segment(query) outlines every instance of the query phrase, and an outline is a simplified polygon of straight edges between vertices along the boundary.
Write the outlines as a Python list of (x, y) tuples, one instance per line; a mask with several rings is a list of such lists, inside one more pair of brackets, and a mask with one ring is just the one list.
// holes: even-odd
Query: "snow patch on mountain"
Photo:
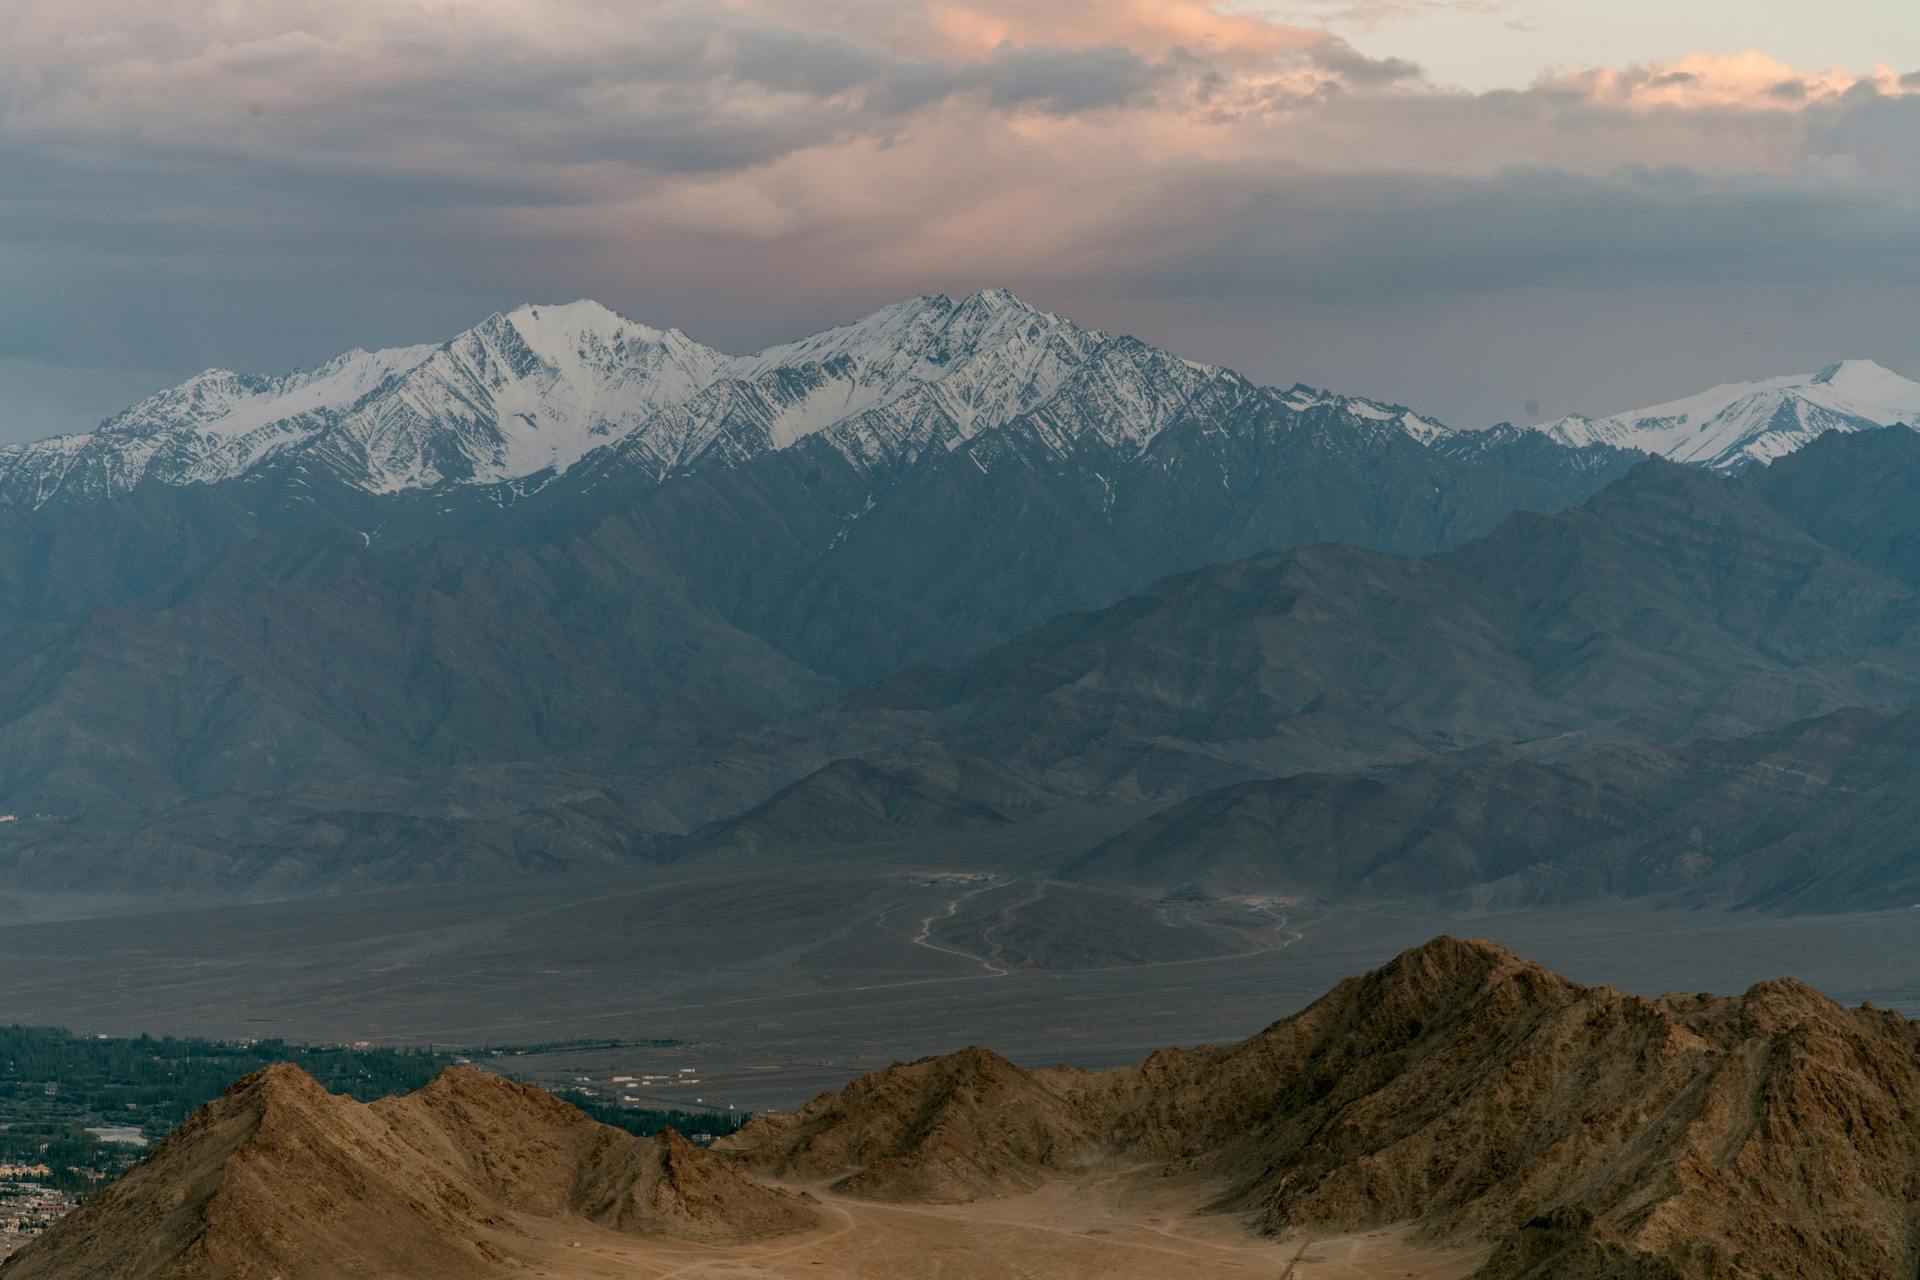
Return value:
[(1920, 385), (1868, 360), (1844, 360), (1811, 375), (1789, 375), (1751, 382), (1722, 384), (1699, 394), (1660, 405), (1599, 419), (1576, 415), (1541, 424), (1536, 429), (1563, 443), (1577, 447), (1597, 443), (1638, 450), (1718, 470), (1735, 471), (1794, 452), (1827, 430), (1854, 431), (1920, 423)]
[(1456, 430), (1433, 419), (1425, 418), (1404, 406), (1394, 405), (1359, 397), (1352, 397), (1297, 384), (1284, 393), (1283, 404), (1292, 411), (1303, 412), (1328, 408), (1366, 422), (1388, 424), (1423, 444), (1454, 435)]
[(371, 351), (355, 349), (313, 369), (270, 378), (214, 368), (146, 398), (91, 431), (0, 448), (0, 499), (38, 507), (71, 484), (104, 495), (122, 493), (147, 477), (170, 483), (207, 482), (241, 474), (277, 452), (305, 443), (352, 406), (426, 360), (435, 349), (430, 344)]

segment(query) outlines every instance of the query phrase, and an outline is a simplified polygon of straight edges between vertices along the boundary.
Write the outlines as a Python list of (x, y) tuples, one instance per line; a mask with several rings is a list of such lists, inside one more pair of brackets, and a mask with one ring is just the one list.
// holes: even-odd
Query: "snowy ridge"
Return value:
[(1792, 453), (1827, 430), (1854, 431), (1920, 423), (1920, 385), (1867, 360), (1845, 360), (1812, 375), (1792, 375), (1745, 383), (1723, 384), (1695, 396), (1602, 419), (1574, 415), (1534, 427), (1559, 442), (1577, 447), (1597, 443), (1642, 451), (1717, 470), (1736, 471)]
[(1053, 396), (1072, 374), (1113, 340), (1027, 306), (1004, 291), (988, 291), (958, 302), (938, 294), (891, 306), (853, 324), (725, 363), (721, 376), (690, 399), (637, 428), (622, 447), (623, 460), (660, 476), (703, 465), (730, 464), (820, 434), (845, 456), (869, 468), (912, 459), (933, 448), (953, 449), (980, 431), (1003, 425)]
[(489, 483), (566, 469), (590, 451), (628, 434), (666, 406), (685, 401), (715, 379), (727, 358), (674, 330), (662, 331), (626, 320), (595, 302), (526, 307), (491, 318), (438, 349), (386, 392), (363, 403), (309, 448), (310, 456), (343, 479), (377, 493), (426, 488), (448, 483)]
[(429, 345), (373, 351), (353, 350), (311, 371), (269, 378), (210, 369), (178, 386), (149, 396), (89, 433), (69, 435), (0, 448), (0, 499), (37, 507), (68, 486), (104, 496), (124, 492), (145, 477), (178, 484), (214, 481), (242, 474), (278, 452), (306, 443), (336, 421), (344, 411), (423, 362), (435, 349)]
[[(0, 449), (0, 501), (29, 505), (114, 496), (145, 480), (184, 485), (233, 478), (270, 464), (295, 461), (374, 494), (506, 482), (535, 487), (589, 459), (659, 478), (704, 466), (730, 466), (815, 436), (870, 472), (961, 446), (1020, 418), (1044, 447), (1064, 457), (1086, 442), (1137, 455), (1207, 387), (1250, 385), (1230, 373), (1037, 310), (1005, 290), (986, 290), (961, 300), (935, 294), (895, 304), (850, 324), (744, 356), (728, 356), (673, 330), (634, 322), (593, 301), (525, 306), (492, 316), (443, 345), (349, 353), (313, 371), (269, 379), (214, 369), (141, 402), (93, 432)], [(1353, 427), (1391, 429), (1428, 443), (1449, 430), (1404, 408), (1298, 388), (1277, 395), (1284, 413), (1333, 410)]]
[(1423, 444), (1427, 444), (1455, 434), (1454, 429), (1431, 419), (1424, 418), (1404, 406), (1387, 404), (1359, 397), (1349, 397), (1297, 384), (1285, 393), (1284, 405), (1295, 412), (1307, 412), (1315, 409), (1330, 408), (1359, 420), (1389, 425)]

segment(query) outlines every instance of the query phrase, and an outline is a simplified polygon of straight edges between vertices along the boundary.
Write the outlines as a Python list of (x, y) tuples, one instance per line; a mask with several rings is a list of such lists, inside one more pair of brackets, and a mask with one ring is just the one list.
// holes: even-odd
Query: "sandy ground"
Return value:
[(1246, 1276), (1278, 1280), (1460, 1280), (1484, 1259), (1484, 1253), (1423, 1247), (1396, 1229), (1321, 1239), (1266, 1239), (1247, 1232), (1231, 1217), (1197, 1212), (1210, 1189), (1155, 1178), (1106, 1174), (1055, 1184), (1029, 1195), (970, 1205), (893, 1205), (850, 1199), (816, 1186), (804, 1187), (821, 1201), (822, 1228), (806, 1235), (746, 1246), (720, 1247), (673, 1243), (646, 1243), (598, 1231), (537, 1248), (532, 1274), (557, 1280), (680, 1280), (764, 1277), (864, 1280), (1177, 1280)]

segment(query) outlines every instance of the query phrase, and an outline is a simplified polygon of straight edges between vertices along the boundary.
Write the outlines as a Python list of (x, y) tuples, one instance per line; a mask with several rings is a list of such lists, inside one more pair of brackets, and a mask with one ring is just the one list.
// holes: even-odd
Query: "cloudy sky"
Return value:
[(1200, 0), (245, 0), (0, 0), (0, 439), (83, 429), (146, 391), (212, 365), (268, 372), (314, 364), (346, 348), (441, 339), (513, 303), (586, 297), (737, 351), (819, 328), (915, 293), (1007, 285), (1036, 304), (1266, 378), (1385, 396), (1464, 425), (1647, 404), (1711, 384), (1863, 355), (1920, 376), (1920, 7), (1911, 0)]

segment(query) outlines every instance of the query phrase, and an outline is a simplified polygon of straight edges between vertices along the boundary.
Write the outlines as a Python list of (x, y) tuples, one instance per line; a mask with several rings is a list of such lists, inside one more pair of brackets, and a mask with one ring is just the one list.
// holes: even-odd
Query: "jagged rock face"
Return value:
[[(1227, 1180), (1219, 1206), (1271, 1231), (1336, 1231), (1412, 1221), (1434, 1236), (1479, 1238), (1493, 1249), (1477, 1280), (1670, 1276), (1690, 1280), (1800, 1276), (1855, 1280), (1911, 1274), (1920, 1260), (1920, 1031), (1904, 1018), (1870, 1008), (1846, 1011), (1798, 982), (1767, 982), (1738, 997), (1670, 996), (1653, 1001), (1571, 983), (1490, 944), (1440, 939), (1337, 988), (1308, 1009), (1235, 1046), (1159, 1053), (1136, 1067), (1090, 1075), (1025, 1071), (975, 1052), (890, 1069), (785, 1119), (760, 1120), (732, 1141), (756, 1166), (840, 1173), (847, 1190), (883, 1196), (917, 1195), (925, 1185), (982, 1195), (1026, 1188), (1049, 1172), (1117, 1154)], [(966, 1179), (953, 1177), (955, 1135), (964, 1135)], [(991, 1125), (1008, 1098), (1019, 1125)]]
[(544, 1231), (587, 1222), (634, 1235), (727, 1243), (804, 1230), (816, 1221), (805, 1199), (748, 1181), (721, 1159), (669, 1133), (641, 1139), (601, 1125), (541, 1091), (468, 1069), (451, 1069), (418, 1093), (366, 1105), (329, 1094), (297, 1068), (282, 1066), (255, 1073), (191, 1118), (136, 1168), (0, 1268), (9, 1279), (87, 1276), (107, 1280), (376, 1277), (482, 1277), (519, 1270), (518, 1251)]

